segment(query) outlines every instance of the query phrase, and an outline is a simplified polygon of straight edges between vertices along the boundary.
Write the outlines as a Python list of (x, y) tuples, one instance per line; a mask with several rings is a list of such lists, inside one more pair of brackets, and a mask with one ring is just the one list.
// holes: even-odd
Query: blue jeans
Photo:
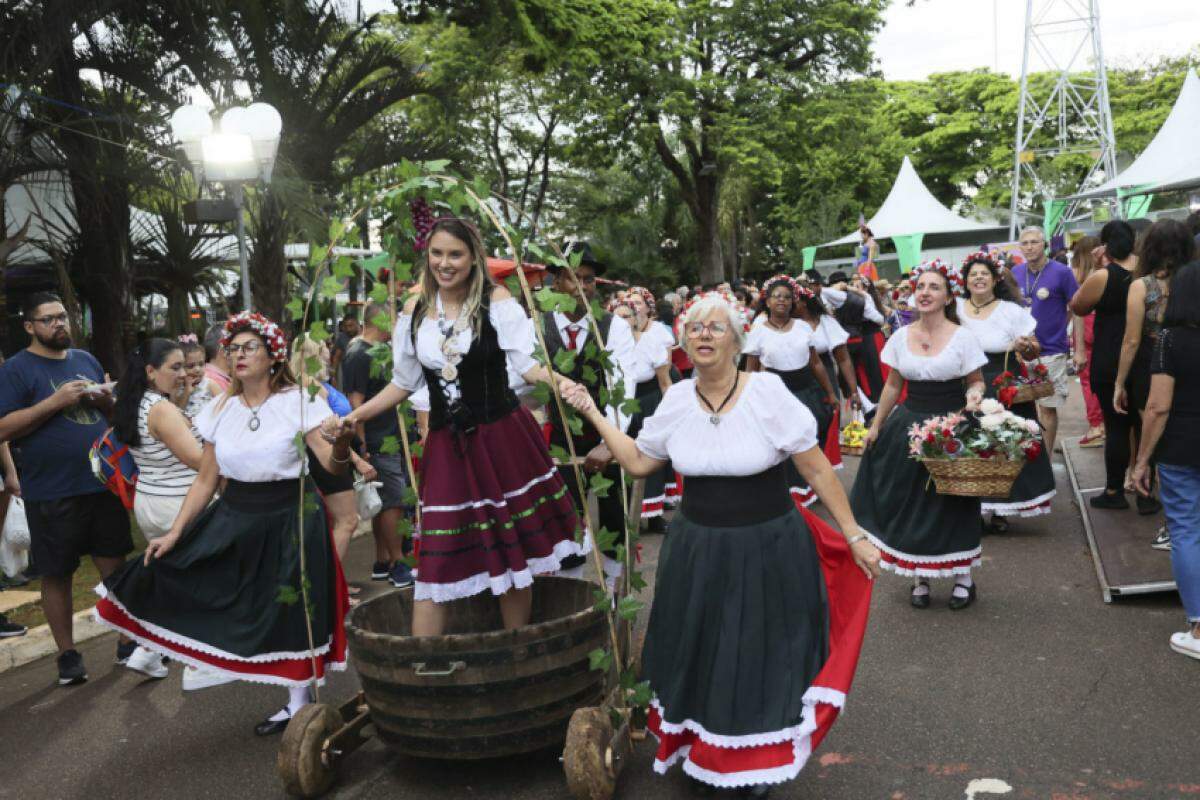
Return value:
[(1160, 496), (1166, 518), (1171, 544), (1171, 560), (1174, 577), (1189, 621), (1194, 623), (1200, 620), (1200, 467), (1159, 464)]

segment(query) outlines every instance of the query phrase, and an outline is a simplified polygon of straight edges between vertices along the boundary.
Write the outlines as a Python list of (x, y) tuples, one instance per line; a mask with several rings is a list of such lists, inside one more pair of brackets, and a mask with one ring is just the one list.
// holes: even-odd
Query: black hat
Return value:
[(838, 283), (847, 282), (848, 278), (845, 272), (841, 271), (835, 271), (829, 275), (825, 285), (830, 286)]
[[(563, 255), (568, 258), (576, 252), (582, 253), (579, 264), (590, 266), (597, 276), (603, 275), (606, 270), (606, 265), (597, 257), (589, 243), (585, 240), (573, 240), (568, 242)], [(550, 264), (547, 270), (556, 275), (562, 269), (562, 265)]]

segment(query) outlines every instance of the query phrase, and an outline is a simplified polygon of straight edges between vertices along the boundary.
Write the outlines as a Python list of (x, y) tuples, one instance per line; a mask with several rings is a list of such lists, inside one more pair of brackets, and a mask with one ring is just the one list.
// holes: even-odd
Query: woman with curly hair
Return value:
[[(982, 370), (988, 397), (998, 397), (995, 380), (1004, 372), (1017, 373), (1028, 369), (1020, 359), (1033, 361), (1041, 351), (1035, 335), (1036, 322), (1027, 308), (1015, 301), (1010, 284), (1003, 279), (1000, 266), (989, 253), (977, 252), (966, 256), (960, 273), (965, 296), (957, 300), (957, 309), (961, 324), (977, 338), (989, 360)], [(991, 513), (990, 529), (999, 534), (1008, 531), (1007, 515), (1026, 517), (1050, 513), (1050, 503), (1056, 492), (1049, 452), (1042, 450), (1035, 459), (1023, 468), (1007, 498), (987, 498), (982, 501), (981, 513)], [(1035, 423), (1038, 419), (1035, 402), (1012, 404), (1012, 412)]]
[[(345, 669), (344, 618), (348, 609), (347, 590), (321, 503), (305, 501), (311, 490), (305, 454), (295, 446), (298, 434), (329, 473), (343, 474), (350, 463), (351, 429), (329, 442), (318, 429), (335, 418), (326, 401), (299, 389), (289, 367), (287, 342), (279, 326), (259, 314), (244, 312), (227, 321), (222, 342), (233, 366), (230, 390), (206, 406), (193, 422), (203, 443), (199, 470), (168, 533), (150, 541), (143, 558), (131, 561), (97, 587), (96, 618), (146, 647), (183, 663), (225, 678), (285, 686), (289, 691), (287, 706), (255, 727), (257, 736), (281, 733), (291, 716), (310, 700), (309, 686), (324, 681), (326, 669)], [(227, 479), (219, 501), (210, 504), (221, 478)]]

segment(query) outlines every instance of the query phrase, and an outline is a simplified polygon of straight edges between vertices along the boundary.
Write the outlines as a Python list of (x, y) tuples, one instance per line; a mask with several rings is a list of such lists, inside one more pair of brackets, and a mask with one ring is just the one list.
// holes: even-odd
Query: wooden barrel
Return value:
[(589, 668), (589, 651), (609, 646), (605, 613), (594, 609), (593, 583), (580, 580), (549, 577), (534, 581), (531, 624), (512, 631), (503, 630), (496, 598), (488, 592), (448, 604), (447, 634), (440, 636), (411, 636), (412, 588), (394, 591), (360, 604), (349, 614), (347, 633), (352, 662), (359, 673), (372, 720), (381, 739), (398, 752), (415, 756), (448, 759), (480, 759), (524, 753), (563, 743), (570, 717), (576, 708), (598, 704), (604, 695), (606, 674)]

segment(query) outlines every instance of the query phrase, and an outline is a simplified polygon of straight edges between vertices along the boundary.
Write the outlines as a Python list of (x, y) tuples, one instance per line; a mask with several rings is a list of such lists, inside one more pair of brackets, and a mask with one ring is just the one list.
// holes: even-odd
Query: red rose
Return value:
[(954, 455), (961, 451), (962, 447), (961, 442), (955, 439), (949, 439), (943, 443), (943, 448), (946, 453), (950, 455)]
[(1020, 367), (1020, 376), (1023, 378), (1028, 378), (1028, 370), (1026, 365), (1023, 362)]
[(999, 375), (992, 381), (992, 385), (998, 387), (1002, 386), (1004, 382), (1004, 375)]
[(1040, 442), (1035, 440), (1025, 447), (1025, 454), (1027, 461), (1032, 462), (1038, 458), (1042, 450), (1042, 446)]
[(985, 449), (977, 452), (977, 456), (982, 459), (987, 459), (991, 458), (995, 455), (995, 451), (991, 449)]
[(926, 444), (932, 445), (936, 443), (936, 437), (931, 433), (926, 436), (925, 440)]
[(1017, 388), (1009, 386), (1001, 389), (998, 392), (998, 400), (1006, 406), (1011, 406), (1017, 392)]
[(951, 438), (952, 434), (951, 430), (947, 429), (943, 429), (941, 432), (942, 437), (946, 439)]

